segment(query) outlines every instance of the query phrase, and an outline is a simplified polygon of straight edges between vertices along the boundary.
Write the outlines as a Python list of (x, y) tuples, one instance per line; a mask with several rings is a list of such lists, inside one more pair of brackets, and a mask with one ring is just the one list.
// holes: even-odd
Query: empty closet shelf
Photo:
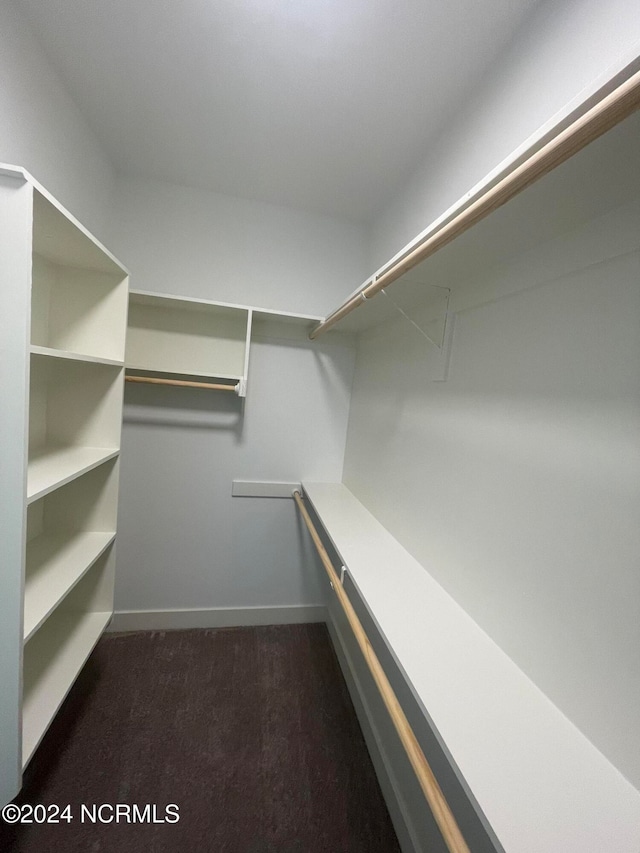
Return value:
[(111, 612), (63, 612), (54, 614), (25, 647), (22, 757), (24, 767), (28, 763), (48, 727), (111, 617)]
[(115, 532), (81, 532), (37, 536), (27, 546), (24, 612), (24, 641), (28, 641), (76, 584), (93, 565), (115, 539)]
[(27, 492), (27, 502), (30, 503), (87, 472), (118, 455), (120, 449), (114, 448), (75, 446), (77, 447), (47, 447), (32, 452), (28, 465)]
[(31, 345), (30, 350), (31, 355), (36, 356), (40, 356), (64, 360), (84, 362), (91, 364), (98, 364), (108, 366), (119, 367), (123, 367), (123, 362), (113, 359), (100, 357), (79, 352), (44, 346)]

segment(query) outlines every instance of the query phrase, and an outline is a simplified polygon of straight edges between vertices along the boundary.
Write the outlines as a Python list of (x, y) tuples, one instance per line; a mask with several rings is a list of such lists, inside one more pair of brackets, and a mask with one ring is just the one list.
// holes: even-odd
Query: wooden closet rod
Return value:
[(439, 785), (376, 655), (357, 615), (338, 577), (305, 506), (299, 491), (295, 490), (293, 496), (344, 612), (347, 618), (411, 764), (448, 849), (452, 853), (470, 853), (467, 845)]
[(183, 380), (175, 380), (152, 377), (136, 376), (125, 375), (125, 381), (129, 382), (184, 387), (236, 392), (237, 385), (198, 382)]
[(449, 219), (437, 225), (432, 232), (427, 234), (418, 245), (380, 274), (311, 330), (309, 338), (313, 340), (372, 297), (397, 280), (405, 273), (455, 239), (475, 224), (627, 117), (640, 106), (640, 72), (639, 70), (557, 134), (545, 144), (512, 169), (496, 183), (488, 187)]

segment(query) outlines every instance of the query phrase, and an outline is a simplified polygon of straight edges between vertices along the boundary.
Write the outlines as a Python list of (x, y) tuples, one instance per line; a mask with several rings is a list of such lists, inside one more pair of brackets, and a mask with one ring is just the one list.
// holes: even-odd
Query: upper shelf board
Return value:
[[(456, 285), (468, 283), (520, 255), (577, 229), (589, 221), (640, 197), (640, 112), (637, 112), (593, 142), (430, 257), (426, 259), (389, 286), (388, 295), (407, 312), (432, 310), (435, 288), (448, 288), (455, 292)], [(334, 328), (347, 331), (358, 332), (389, 320), (398, 314), (393, 302), (381, 293), (368, 300), (337, 323)], [(459, 206), (463, 205), (464, 199), (435, 221), (418, 237), (375, 273), (379, 276), (414, 248)]]
[(179, 311), (208, 312), (219, 315), (235, 316), (241, 313), (248, 313), (248, 308), (244, 306), (218, 302), (212, 300), (135, 290), (130, 290), (130, 304), (149, 307), (162, 308)]
[(119, 455), (119, 448), (77, 446), (75, 447), (45, 447), (32, 454), (28, 467), (27, 498), (27, 503), (30, 504), (66, 484)]
[(259, 308), (242, 304), (222, 302), (203, 298), (191, 297), (160, 293), (152, 291), (130, 290), (130, 303), (135, 304), (183, 310), (222, 312), (226, 309), (232, 312), (240, 311), (245, 312), (252, 311), (254, 316), (266, 320), (272, 319), (293, 324), (309, 324), (318, 322), (322, 319), (320, 316), (281, 311), (275, 309)]
[[(129, 329), (136, 324), (138, 315), (135, 308), (165, 309), (171, 312), (196, 312), (203, 318), (208, 314), (222, 321), (226, 318), (237, 321), (251, 312), (252, 318), (251, 334), (260, 337), (298, 339), (305, 339), (312, 328), (323, 319), (319, 316), (278, 310), (190, 297), (179, 296), (139, 290), (132, 290), (129, 295), (131, 308), (130, 312)], [(220, 375), (214, 371), (195, 371), (199, 375)], [(129, 367), (140, 367), (131, 357), (127, 361)]]
[(252, 339), (275, 339), (295, 341), (307, 341), (309, 333), (320, 320), (314, 316), (288, 313), (256, 308), (253, 312)]
[(57, 359), (99, 364), (109, 366), (122, 367), (123, 362), (113, 359), (103, 358), (78, 352), (58, 349), (50, 347), (40, 346), (31, 344), (30, 349), (31, 355), (48, 357)]

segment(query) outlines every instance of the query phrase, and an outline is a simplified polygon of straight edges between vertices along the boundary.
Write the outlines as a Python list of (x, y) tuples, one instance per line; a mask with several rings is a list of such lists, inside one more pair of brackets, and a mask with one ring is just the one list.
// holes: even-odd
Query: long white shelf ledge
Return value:
[(342, 483), (303, 483), (304, 490), (345, 566), (419, 701), (427, 710), (453, 758), (507, 853), (604, 853), (637, 853), (640, 849), (640, 794), (465, 612), (422, 566), (408, 553)]
[(46, 447), (33, 452), (29, 459), (27, 481), (27, 503), (29, 504), (118, 455), (119, 448), (111, 448), (79, 446), (75, 447)]
[(29, 761), (111, 617), (111, 612), (90, 613), (55, 613), (25, 647), (24, 695), (23, 706), (23, 767)]
[(122, 367), (124, 362), (112, 359), (104, 358), (77, 352), (36, 345), (30, 345), (30, 353), (34, 355), (67, 360), (77, 361), (117, 367)]
[(115, 532), (82, 532), (68, 534), (40, 535), (27, 544), (24, 610), (24, 642), (28, 641), (76, 584), (94, 564), (115, 539)]

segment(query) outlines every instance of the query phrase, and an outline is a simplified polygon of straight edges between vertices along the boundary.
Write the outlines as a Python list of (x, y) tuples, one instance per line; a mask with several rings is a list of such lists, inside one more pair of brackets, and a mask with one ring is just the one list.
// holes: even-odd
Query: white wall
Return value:
[[(300, 544), (294, 513), (287, 502), (230, 500), (232, 477), (285, 479), (328, 474), (340, 478), (346, 428), (352, 355), (342, 342), (314, 349), (273, 341), (259, 345), (253, 363), (242, 438), (234, 428), (215, 429), (216, 411), (201, 412), (202, 401), (193, 396), (180, 416), (186, 396), (173, 393), (149, 397), (148, 389), (128, 391), (123, 448), (122, 503), (117, 602), (120, 609), (269, 605), (319, 601), (315, 582), (303, 576), (304, 546)], [(117, 181), (106, 157), (21, 15), (11, 2), (0, 4), (0, 111), (0, 161), (24, 166), (131, 269), (132, 287), (322, 314), (366, 272), (364, 230), (348, 222), (166, 184), (139, 182), (123, 176)], [(219, 583), (212, 584), (210, 551), (214, 551)], [(178, 517), (190, 531), (188, 539), (175, 530)], [(266, 381), (253, 379), (261, 367), (268, 368)], [(292, 427), (299, 428), (300, 441), (292, 440)], [(212, 542), (214, 515), (218, 534)], [(260, 387), (272, 389), (260, 397)], [(207, 425), (193, 426), (200, 417)]]
[(62, 82), (46, 60), (40, 44), (32, 34), (22, 16), (10, 1), (0, 4), (0, 129), (0, 161), (24, 167), (103, 242), (114, 173), (98, 142), (67, 92)]
[[(570, 179), (539, 227), (540, 248), (517, 217), (527, 206), (526, 196), (432, 260), (427, 280), (452, 287), (452, 306), (458, 313), (449, 382), (430, 382), (438, 360), (432, 346), (402, 319), (364, 335), (358, 349), (343, 481), (419, 560), (438, 566), (438, 579), (532, 679), (637, 787), (640, 783), (637, 712), (639, 704), (640, 591), (637, 559), (640, 544), (638, 355), (638, 303), (640, 210), (637, 205), (604, 215), (625, 177), (609, 182), (609, 168), (585, 170), (582, 184)], [(605, 80), (640, 56), (640, 6), (627, 0), (603, 4), (595, 0), (544, 1), (536, 8), (498, 64), (478, 85), (475, 95), (425, 153), (423, 162), (372, 224), (369, 236), (369, 274), (389, 259), (544, 126), (590, 96)], [(576, 165), (569, 163), (551, 178), (562, 182)], [(545, 191), (538, 185), (527, 192), (543, 206)], [(502, 265), (488, 273), (498, 243)], [(628, 161), (637, 174), (637, 155)], [(598, 215), (598, 196), (606, 200)]]
[(454, 120), (431, 144), (414, 172), (371, 225), (369, 274), (384, 264), (440, 215), (541, 129), (554, 115), (565, 112), (568, 104), (576, 106), (634, 58), (640, 56), (640, 5), (634, 0), (547, 0), (535, 7), (504, 54), (483, 80), (479, 80), (476, 91), (468, 102), (460, 104)]
[[(359, 344), (345, 463), (345, 483), (419, 561), (436, 567), (437, 579), (555, 703), (636, 786), (640, 784), (637, 708), (640, 702), (640, 576), (637, 569), (640, 550), (640, 391), (637, 369), (640, 357), (640, 203), (636, 200), (507, 259), (497, 268), (470, 267), (467, 279), (453, 282), (453, 309), (458, 312), (448, 382), (430, 381), (436, 358), (433, 346), (402, 319), (366, 333)], [(505, 232), (529, 225), (504, 209)], [(633, 119), (631, 139), (637, 139), (638, 119)], [(627, 162), (637, 175), (637, 153)], [(525, 196), (512, 211), (524, 213)], [(589, 169), (584, 180), (599, 182)], [(486, 234), (501, 231), (487, 223)]]
[(365, 229), (349, 221), (173, 184), (120, 178), (117, 183), (114, 199), (113, 240), (117, 254), (132, 273), (132, 288), (208, 298), (300, 313), (324, 315), (365, 274)]
[(116, 611), (277, 607), (324, 603), (318, 577), (308, 556), (308, 543), (302, 538), (293, 500), (231, 497), (232, 479), (294, 481), (308, 477), (341, 479), (354, 350), (330, 341), (320, 347), (265, 339), (254, 345), (244, 415), (238, 398), (206, 392), (138, 387), (126, 390), (121, 478)]
[[(354, 358), (353, 346), (340, 333), (326, 339), (319, 347), (304, 338), (288, 340), (277, 332), (275, 337), (257, 339), (252, 349), (245, 411), (235, 396), (135, 386), (126, 390), (122, 457), (116, 600), (117, 611), (274, 607), (323, 603), (323, 595), (291, 500), (231, 498), (232, 479), (297, 481), (303, 478), (341, 479)], [(112, 231), (115, 250), (130, 269), (132, 287), (307, 313), (320, 313), (364, 273), (365, 245), (363, 229), (329, 218), (178, 186), (129, 180), (117, 183)]]

